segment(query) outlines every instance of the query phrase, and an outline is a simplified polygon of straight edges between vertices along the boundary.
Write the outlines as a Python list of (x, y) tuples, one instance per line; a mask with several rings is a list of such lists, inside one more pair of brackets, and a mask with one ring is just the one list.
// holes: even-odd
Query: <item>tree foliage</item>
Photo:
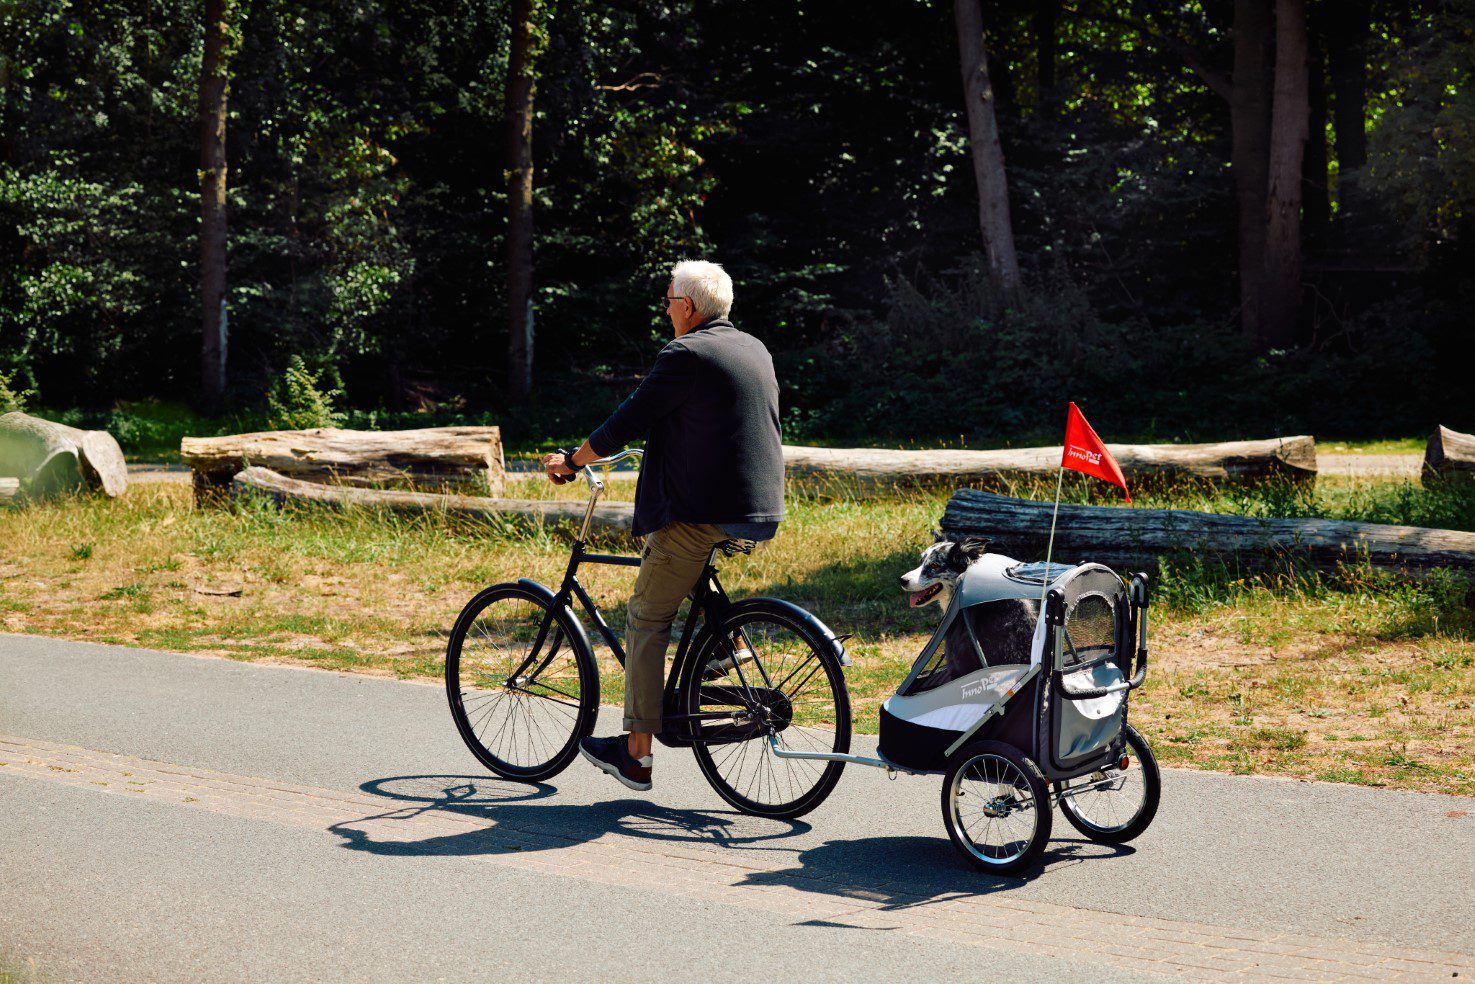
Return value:
[[(659, 303), (668, 264), (691, 255), (724, 261), (739, 285), (734, 317), (776, 351), (790, 430), (871, 436), (1010, 432), (1069, 396), (1122, 416), (1109, 426), (1191, 433), (1246, 418), (1273, 427), (1421, 428), (1467, 415), (1445, 383), (1464, 355), (1463, 311), (1474, 293), (1475, 148), (1471, 56), (1475, 20), (1468, 0), (1401, 0), (1376, 5), (1366, 48), (1369, 208), (1352, 221), (1329, 162), (1330, 229), (1305, 248), (1302, 342), (1294, 351), (1258, 353), (1232, 339), (1239, 301), (1229, 106), (1221, 91), (1233, 65), (1232, 3), (1213, 0), (1166, 6), (1146, 0), (1060, 4), (1053, 18), (1018, 0), (981, 5), (1025, 298), (1011, 306), (974, 283), (981, 251), (951, 2), (561, 0), (546, 5), (537, 81), (534, 292), (540, 407), (575, 404), (572, 379), (628, 382), (666, 334)], [(231, 402), (253, 408), (295, 356), (320, 369), (352, 407), (396, 411), (431, 405), (498, 414), (507, 353), (505, 87), (510, 34), (507, 0), (243, 1), (231, 71), (229, 139)], [(145, 0), (8, 0), (0, 11), (0, 370), (53, 405), (104, 405), (119, 398), (192, 396), (199, 342), (197, 90), (203, 31), (200, 5)], [(1330, 0), (1308, 0), (1314, 44), (1340, 9)], [(957, 392), (964, 397), (921, 413), (917, 390)]]

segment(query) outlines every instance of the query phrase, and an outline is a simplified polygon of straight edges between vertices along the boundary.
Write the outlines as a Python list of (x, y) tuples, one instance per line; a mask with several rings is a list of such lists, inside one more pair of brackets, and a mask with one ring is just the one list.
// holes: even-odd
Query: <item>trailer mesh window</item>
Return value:
[(1077, 666), (1097, 662), (1114, 654), (1116, 635), (1116, 610), (1109, 599), (1100, 594), (1088, 594), (1081, 597), (1067, 613), (1065, 625), (1067, 649), (1065, 658), (1067, 666)]

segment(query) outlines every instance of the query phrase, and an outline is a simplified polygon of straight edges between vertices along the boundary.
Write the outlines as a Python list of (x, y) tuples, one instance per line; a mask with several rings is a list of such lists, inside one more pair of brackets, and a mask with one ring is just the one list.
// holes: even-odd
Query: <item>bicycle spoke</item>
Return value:
[(751, 717), (721, 730), (709, 729), (712, 741), (695, 749), (704, 771), (725, 798), (749, 812), (770, 812), (777, 816), (804, 803), (811, 793), (837, 778), (840, 764), (821, 760), (780, 758), (770, 746), (770, 734), (778, 750), (826, 753), (848, 748), (848, 707), (842, 712), (844, 683), (837, 667), (830, 668), (819, 645), (780, 616), (754, 613), (724, 625), (706, 657), (712, 664), (725, 659), (730, 665), (721, 674), (705, 680), (694, 710), (705, 711), (742, 707)]

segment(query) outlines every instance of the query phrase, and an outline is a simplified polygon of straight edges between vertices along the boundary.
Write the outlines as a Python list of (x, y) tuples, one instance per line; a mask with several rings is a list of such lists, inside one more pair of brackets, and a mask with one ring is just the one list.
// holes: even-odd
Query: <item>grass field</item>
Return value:
[[(567, 557), (568, 530), (519, 521), (495, 524), (363, 512), (301, 511), (250, 499), (231, 509), (195, 509), (187, 485), (137, 485), (120, 501), (68, 500), (0, 514), (0, 630), (411, 677), (440, 675), (445, 634), (465, 601), (481, 586), (522, 576), (556, 584)], [(1475, 629), (1470, 578), (1446, 572), (1416, 581), (1354, 567), (1330, 576), (1288, 569), (1247, 577), (1213, 564), (1184, 563), (1159, 569), (1153, 628), (1153, 671), (1133, 702), (1133, 715), (1167, 765), (1475, 794)], [(723, 581), (733, 595), (777, 594), (813, 610), (838, 632), (854, 632), (849, 680), (859, 730), (874, 731), (878, 709), (926, 641), (940, 612), (908, 609), (895, 581), (930, 539), (947, 492), (911, 491), (880, 499), (812, 495), (796, 488), (780, 537), (754, 554), (725, 562)], [(1322, 478), (1314, 494), (1288, 486), (1241, 490), (1185, 487), (1134, 494), (1134, 503), (1260, 515), (1314, 515), (1475, 529), (1475, 497), (1399, 483)], [(585, 583), (618, 630), (634, 572), (627, 568), (590, 567)], [(516, 479), (508, 494), (577, 497), (579, 491)], [(606, 659), (605, 700), (618, 704), (622, 681)], [(629, 538), (610, 535), (597, 545), (615, 552), (635, 549)], [(1014, 493), (1049, 499), (1054, 483), (1013, 489)], [(1085, 484), (1067, 483), (1067, 495), (1083, 502), (1091, 493)], [(629, 497), (633, 483), (611, 482), (612, 497)], [(1071, 559), (1067, 529), (1057, 549)]]

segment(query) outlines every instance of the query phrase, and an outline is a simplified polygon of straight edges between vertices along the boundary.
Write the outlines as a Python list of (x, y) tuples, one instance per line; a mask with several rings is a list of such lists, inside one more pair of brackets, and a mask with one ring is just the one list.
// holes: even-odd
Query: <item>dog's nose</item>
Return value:
[(907, 579), (905, 575), (899, 576), (899, 582), (901, 586), (905, 587), (907, 583)]

